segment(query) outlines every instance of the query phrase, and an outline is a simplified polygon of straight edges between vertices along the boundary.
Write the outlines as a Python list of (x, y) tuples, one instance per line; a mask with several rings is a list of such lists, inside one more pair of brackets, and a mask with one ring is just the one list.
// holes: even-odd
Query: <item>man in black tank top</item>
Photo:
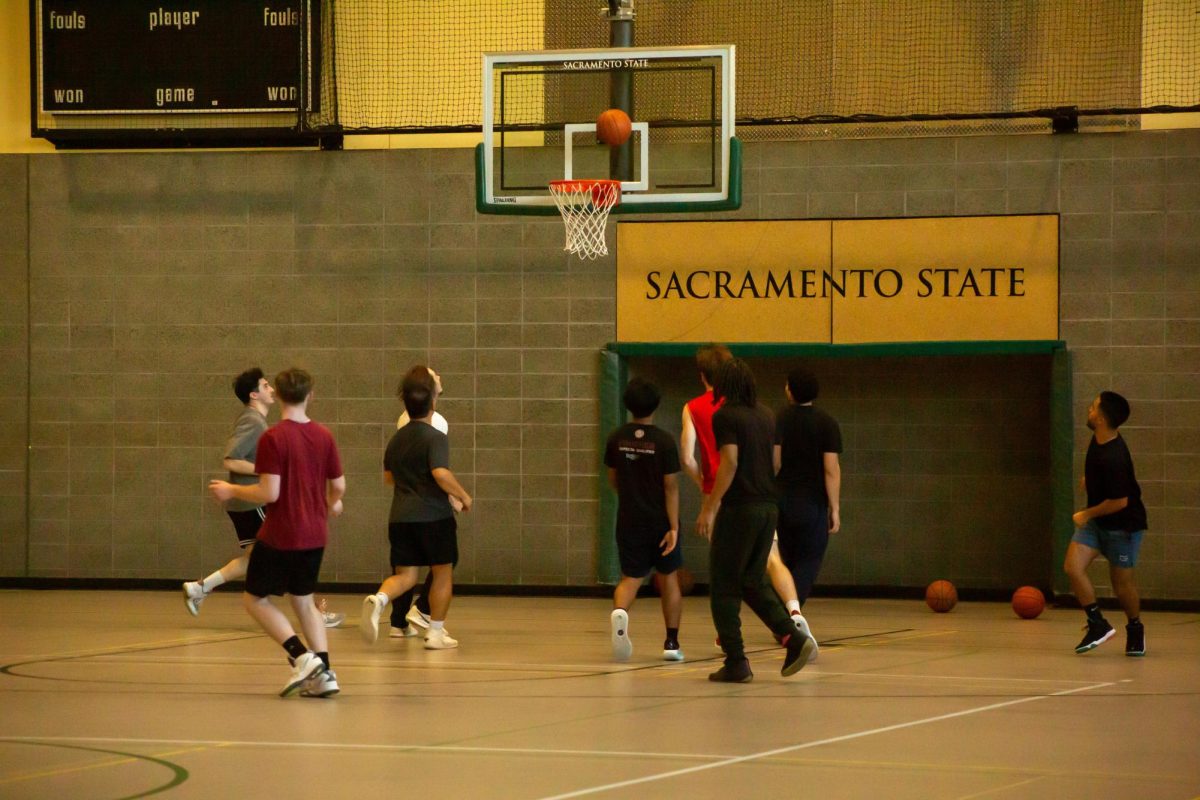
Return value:
[(1134, 576), (1141, 541), (1148, 526), (1146, 514), (1130, 453), (1118, 429), (1129, 417), (1130, 409), (1127, 400), (1116, 392), (1105, 391), (1095, 398), (1087, 411), (1087, 425), (1094, 433), (1086, 455), (1083, 484), (1088, 506), (1072, 515), (1076, 528), (1063, 565), (1073, 590), (1087, 617), (1086, 633), (1074, 650), (1079, 655), (1096, 648), (1115, 634), (1113, 627), (1101, 614), (1094, 589), (1087, 575), (1088, 566), (1102, 553), (1109, 562), (1112, 586), (1127, 617), (1126, 656), (1145, 656), (1145, 631), (1140, 619), (1140, 600)]

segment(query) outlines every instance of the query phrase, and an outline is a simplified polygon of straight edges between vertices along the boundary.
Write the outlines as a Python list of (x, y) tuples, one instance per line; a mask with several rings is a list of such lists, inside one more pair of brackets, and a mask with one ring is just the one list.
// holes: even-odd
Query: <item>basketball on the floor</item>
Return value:
[(945, 613), (953, 609), (958, 601), (957, 591), (954, 585), (948, 580), (936, 580), (926, 588), (925, 598), (927, 604), (934, 612)]
[(622, 145), (630, 137), (632, 130), (632, 124), (629, 116), (623, 111), (619, 109), (608, 109), (600, 114), (596, 123), (596, 134), (599, 141), (610, 146)]
[(1012, 597), (1012, 607), (1015, 613), (1023, 619), (1033, 619), (1039, 616), (1045, 608), (1045, 599), (1043, 593), (1035, 587), (1029, 586), (1022, 586), (1015, 591)]

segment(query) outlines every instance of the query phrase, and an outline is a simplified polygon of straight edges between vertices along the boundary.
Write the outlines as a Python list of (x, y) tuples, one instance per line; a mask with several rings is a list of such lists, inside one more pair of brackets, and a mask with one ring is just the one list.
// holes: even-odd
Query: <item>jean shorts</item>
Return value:
[(1092, 521), (1088, 521), (1083, 527), (1076, 529), (1072, 537), (1073, 541), (1101, 552), (1113, 567), (1132, 568), (1136, 566), (1141, 542), (1145, 531), (1128, 532), (1121, 530), (1105, 530)]

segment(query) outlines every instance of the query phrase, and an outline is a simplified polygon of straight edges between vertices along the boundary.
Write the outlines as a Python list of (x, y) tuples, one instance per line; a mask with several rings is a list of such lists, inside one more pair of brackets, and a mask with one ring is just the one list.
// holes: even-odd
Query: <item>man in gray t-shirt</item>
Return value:
[[(253, 471), (256, 458), (258, 441), (263, 433), (268, 429), (267, 419), (264, 412), (260, 411), (253, 399), (245, 407), (235, 424), (234, 430), (227, 442), (222, 464), (229, 470), (229, 482), (238, 485), (253, 485), (259, 483), (259, 476)], [(262, 506), (234, 497), (223, 504), (227, 512), (244, 512), (262, 510)], [(252, 546), (254, 540), (244, 541), (239, 530), (239, 546), (246, 548)], [(266, 377), (261, 380), (266, 385)], [(238, 525), (235, 518), (235, 530)], [(265, 388), (270, 391), (269, 385)]]
[[(267, 413), (275, 401), (274, 390), (260, 368), (256, 367), (237, 375), (233, 383), (234, 393), (245, 406), (226, 445), (222, 464), (229, 473), (231, 483), (243, 485), (258, 484), (259, 478), (254, 469), (259, 439), (268, 428)], [(256, 540), (257, 533), (265, 517), (263, 506), (234, 498), (225, 502), (224, 507), (233, 524), (238, 543), (243, 552), (220, 569), (200, 580), (183, 582), (183, 592), (186, 608), (193, 616), (198, 615), (200, 605), (215, 588), (229, 581), (245, 578), (250, 552)]]

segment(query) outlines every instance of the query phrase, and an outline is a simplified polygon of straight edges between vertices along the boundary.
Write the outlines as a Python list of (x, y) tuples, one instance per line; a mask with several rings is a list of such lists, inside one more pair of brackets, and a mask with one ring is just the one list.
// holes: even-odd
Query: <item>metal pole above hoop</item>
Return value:
[[(610, 23), (610, 46), (614, 48), (634, 46), (634, 0), (607, 0), (607, 7), (600, 10)], [(616, 70), (611, 75), (609, 108), (620, 109), (634, 119), (633, 77), (631, 70)], [(632, 137), (623, 143), (610, 149), (610, 178), (618, 180), (633, 181), (633, 154)]]

